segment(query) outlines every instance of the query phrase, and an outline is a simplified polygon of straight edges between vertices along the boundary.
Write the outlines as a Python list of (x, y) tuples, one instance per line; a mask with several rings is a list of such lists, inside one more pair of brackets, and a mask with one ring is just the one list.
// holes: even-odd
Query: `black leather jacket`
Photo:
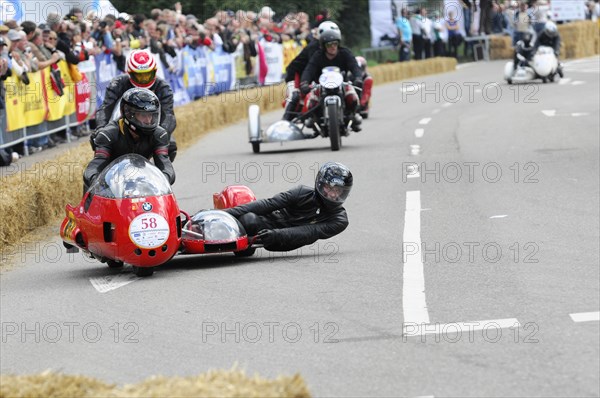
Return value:
[(534, 46), (536, 50), (540, 46), (547, 46), (553, 48), (555, 54), (557, 57), (560, 53), (561, 40), (560, 35), (557, 34), (555, 37), (551, 37), (546, 34), (542, 31), (538, 37), (536, 41)]
[[(104, 100), (96, 113), (96, 118), (97, 128), (105, 127), (110, 122), (114, 109), (118, 102), (126, 91), (135, 87), (130, 81), (128, 75), (124, 74), (116, 77), (111, 81), (106, 91)], [(173, 91), (167, 82), (157, 77), (155, 84), (150, 89), (155, 93), (159, 100), (161, 105), (161, 117), (160, 126), (166, 130), (170, 137), (177, 126), (173, 108), (174, 104)]]
[(131, 153), (135, 153), (148, 158), (153, 157), (155, 166), (159, 168), (165, 175), (172, 185), (175, 181), (175, 172), (171, 162), (168, 156), (168, 151), (169, 139), (168, 134), (161, 126), (157, 127), (153, 134), (148, 136), (142, 134), (137, 141), (126, 131), (127, 127), (123, 124), (122, 119), (118, 121), (112, 121), (106, 126), (98, 131), (98, 133), (94, 139), (95, 149), (94, 157), (90, 162), (86, 168), (83, 175), (85, 187), (88, 187), (101, 171), (113, 160), (123, 155)]
[(336, 56), (330, 60), (325, 54), (324, 50), (320, 49), (315, 52), (311, 57), (301, 76), (301, 82), (311, 83), (313, 81), (318, 81), (320, 75), (323, 68), (327, 66), (336, 66), (340, 68), (341, 72), (350, 72), (354, 76), (361, 76), (361, 70), (352, 52), (348, 49), (344, 47), (340, 47)]
[(294, 58), (286, 68), (286, 73), (285, 82), (294, 81), (296, 73), (297, 73), (301, 76), (309, 61), (312, 56), (315, 52), (319, 50), (320, 44), (318, 40), (312, 40), (307, 46), (303, 48), (301, 52)]
[(278, 194), (271, 198), (259, 200), (225, 210), (230, 214), (237, 218), (247, 213), (253, 213), (267, 218), (277, 226), (275, 230), (278, 250), (293, 250), (305, 245), (309, 245), (320, 239), (327, 239), (340, 233), (346, 229), (349, 224), (346, 211), (342, 206), (324, 207), (314, 189), (302, 185)]

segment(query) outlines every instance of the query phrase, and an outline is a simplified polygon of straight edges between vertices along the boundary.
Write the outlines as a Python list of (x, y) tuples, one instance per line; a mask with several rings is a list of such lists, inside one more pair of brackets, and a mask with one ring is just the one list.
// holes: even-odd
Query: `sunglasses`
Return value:
[(331, 48), (338, 47), (338, 42), (334, 41), (332, 42), (326, 43), (325, 46), (327, 48)]

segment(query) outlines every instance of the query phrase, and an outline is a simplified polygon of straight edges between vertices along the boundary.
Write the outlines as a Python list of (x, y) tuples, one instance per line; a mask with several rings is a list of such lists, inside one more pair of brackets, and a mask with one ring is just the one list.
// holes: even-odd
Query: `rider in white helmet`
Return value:
[[(545, 24), (543, 29), (537, 38), (534, 47), (537, 51), (538, 46), (547, 46), (553, 48), (556, 57), (558, 62), (558, 59), (560, 54), (561, 38), (557, 26), (553, 21), (549, 21)], [(562, 66), (559, 61), (558, 73), (561, 78), (564, 76)]]

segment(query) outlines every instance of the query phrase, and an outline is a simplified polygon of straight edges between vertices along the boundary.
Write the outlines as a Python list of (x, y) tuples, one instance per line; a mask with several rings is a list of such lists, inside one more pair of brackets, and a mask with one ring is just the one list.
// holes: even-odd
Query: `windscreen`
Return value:
[(111, 162), (100, 174), (89, 189), (92, 194), (102, 197), (115, 199), (134, 198), (153, 196), (160, 196), (172, 193), (171, 187), (165, 175), (155, 166), (142, 156), (135, 154), (129, 154), (120, 157)]

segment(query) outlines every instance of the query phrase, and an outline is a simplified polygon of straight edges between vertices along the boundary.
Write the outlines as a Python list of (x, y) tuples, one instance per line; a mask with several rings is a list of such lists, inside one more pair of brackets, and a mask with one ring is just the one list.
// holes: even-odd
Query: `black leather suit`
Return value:
[(304, 186), (298, 186), (288, 191), (277, 194), (271, 198), (259, 200), (225, 210), (230, 214), (239, 219), (249, 236), (255, 236), (260, 229), (273, 229), (276, 237), (276, 243), (270, 246), (264, 248), (271, 251), (287, 251), (296, 249), (303, 246), (312, 244), (319, 239), (327, 239), (344, 231), (348, 225), (347, 211), (340, 205), (336, 206), (326, 206), (314, 189)]

